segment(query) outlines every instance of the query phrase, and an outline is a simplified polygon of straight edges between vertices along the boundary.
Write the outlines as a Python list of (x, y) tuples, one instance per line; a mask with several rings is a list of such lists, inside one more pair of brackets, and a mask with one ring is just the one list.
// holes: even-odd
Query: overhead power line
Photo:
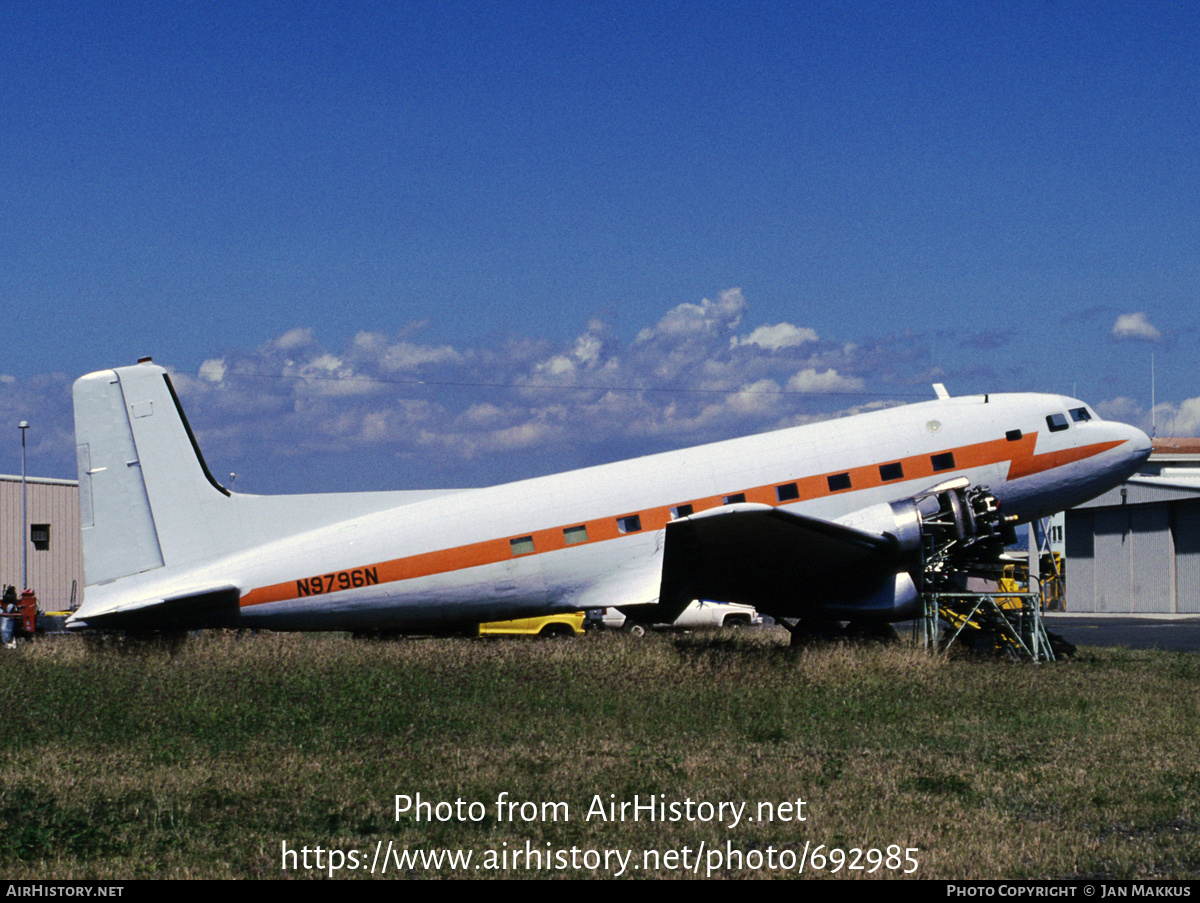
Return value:
[[(488, 388), (514, 390), (597, 392), (611, 392), (726, 395), (733, 394), (755, 394), (804, 397), (821, 396), (899, 398), (930, 398), (929, 392), (885, 392), (869, 390), (819, 390), (757, 389), (746, 386), (735, 388), (660, 387), (625, 385), (576, 385), (545, 383), (508, 383), (460, 380), (406, 379), (360, 376), (343, 376), (307, 374), (270, 374), (227, 371), (221, 375), (221, 380), (230, 377), (253, 379), (331, 382), (354, 382), (377, 385), (399, 385), (447, 388)], [(197, 372), (195, 376), (209, 382), (214, 380)]]

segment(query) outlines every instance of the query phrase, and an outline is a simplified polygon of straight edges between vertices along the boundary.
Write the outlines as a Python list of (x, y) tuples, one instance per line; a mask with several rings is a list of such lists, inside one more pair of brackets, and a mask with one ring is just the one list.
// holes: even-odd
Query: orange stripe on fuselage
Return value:
[[(674, 505), (691, 504), (695, 513), (720, 506), (726, 496), (744, 493), (747, 502), (779, 506), (828, 496), (877, 488), (885, 484), (880, 473), (880, 465), (901, 463), (904, 476), (890, 483), (947, 476), (952, 472), (1011, 461), (1007, 480), (1026, 477), (1099, 454), (1122, 443), (1114, 441), (1034, 455), (1038, 433), (1033, 432), (1013, 442), (1005, 438), (896, 459), (888, 459), (869, 465), (775, 482), (747, 489), (732, 489), (723, 495), (680, 501)], [(671, 519), (670, 505), (645, 510), (621, 512), (609, 517), (568, 523), (560, 526), (394, 559), (369, 566), (291, 580), (249, 591), (240, 598), (242, 607), (291, 600), (311, 595), (320, 595), (347, 588), (335, 578), (358, 571), (373, 571), (379, 584), (406, 581), (515, 559), (511, 540), (531, 536), (535, 555), (622, 537), (616, 520), (636, 513), (641, 518), (641, 532), (661, 530)], [(588, 539), (568, 547), (563, 530), (585, 525)], [(848, 472), (851, 488), (830, 492), (828, 477)], [(954, 454), (954, 468), (935, 472), (931, 459), (947, 453)], [(778, 501), (776, 487), (797, 483), (798, 498)], [(318, 591), (300, 592), (300, 584), (320, 579)]]
[(1008, 475), (1008, 480), (1014, 480), (1040, 473), (1099, 454), (1121, 445), (1125, 440), (1115, 440), (1113, 441), (1037, 454), (1015, 457), (1012, 461)]

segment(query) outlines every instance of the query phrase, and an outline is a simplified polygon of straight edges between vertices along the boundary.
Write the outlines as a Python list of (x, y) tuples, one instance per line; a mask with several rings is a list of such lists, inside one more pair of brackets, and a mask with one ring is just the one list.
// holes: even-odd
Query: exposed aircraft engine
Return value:
[(915, 497), (867, 507), (838, 519), (836, 523), (853, 529), (888, 536), (892, 540), (895, 559), (917, 570), (922, 561), (952, 559), (955, 566), (961, 566), (973, 559), (991, 559), (1016, 538), (1012, 533), (1011, 520), (1001, 514), (998, 500), (987, 486), (972, 487), (963, 479), (937, 486)]
[(893, 542), (894, 561), (904, 570), (882, 579), (846, 581), (841, 592), (822, 607), (828, 613), (852, 618), (865, 616), (899, 619), (912, 615), (920, 593), (964, 583), (968, 575), (993, 571), (1005, 545), (1015, 540), (1011, 519), (1001, 514), (998, 500), (987, 486), (971, 487), (964, 478), (934, 487), (918, 496), (863, 509), (837, 520), (844, 526), (889, 537)]
[(987, 486), (967, 487), (956, 487), (937, 493), (938, 510), (922, 518), (924, 590), (928, 591), (947, 588), (971, 574), (989, 573), (995, 570), (1005, 546), (1017, 540), (1013, 526), (1016, 519), (1001, 514), (999, 502)]

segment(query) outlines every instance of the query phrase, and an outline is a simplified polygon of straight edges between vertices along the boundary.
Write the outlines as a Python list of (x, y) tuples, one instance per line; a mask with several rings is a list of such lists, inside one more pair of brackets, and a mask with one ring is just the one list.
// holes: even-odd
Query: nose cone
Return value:
[(1130, 475), (1137, 473), (1150, 456), (1152, 449), (1151, 439), (1142, 431), (1134, 427), (1122, 424), (1117, 424), (1123, 431), (1123, 436), (1127, 444), (1123, 448), (1127, 458)]

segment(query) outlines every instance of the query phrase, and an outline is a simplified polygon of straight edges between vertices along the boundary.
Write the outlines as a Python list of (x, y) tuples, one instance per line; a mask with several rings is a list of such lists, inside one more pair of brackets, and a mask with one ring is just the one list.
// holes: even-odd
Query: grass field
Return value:
[[(204, 635), (171, 650), (160, 646), (89, 646), (77, 638), (49, 639), (0, 655), (6, 704), (0, 730), (0, 866), (9, 878), (270, 877), (317, 875), (316, 847), (345, 857), (340, 877), (366, 877), (377, 848), (473, 851), (469, 867), (391, 861), (386, 875), (607, 876), (619, 871), (603, 851), (633, 851), (624, 875), (704, 875), (771, 877), (794, 874), (806, 843), (805, 873), (869, 877), (904, 872), (887, 866), (887, 848), (914, 849), (915, 876), (924, 878), (1193, 877), (1200, 875), (1200, 655), (1084, 648), (1071, 662), (1036, 666), (980, 659), (931, 659), (907, 646), (833, 645), (791, 650), (781, 629), (641, 638), (608, 633), (570, 641), (434, 639), (359, 642), (339, 635)], [(608, 821), (586, 815), (594, 805), (648, 800), (694, 804), (690, 819)], [(395, 796), (464, 804), (457, 813), (449, 806), (395, 819)], [(747, 804), (740, 821), (695, 804)], [(530, 848), (546, 854), (542, 869), (518, 854)], [(757, 805), (792, 802), (769, 820)], [(537, 804), (498, 812), (496, 800)], [(296, 868), (283, 871), (285, 842)]]

